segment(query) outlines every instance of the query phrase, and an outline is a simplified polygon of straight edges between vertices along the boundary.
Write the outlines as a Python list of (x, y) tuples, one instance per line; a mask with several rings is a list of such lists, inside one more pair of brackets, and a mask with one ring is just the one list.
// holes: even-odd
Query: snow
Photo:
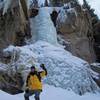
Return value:
[(4, 5), (3, 12), (3, 16), (6, 12), (7, 14), (7, 10), (10, 8), (12, 1), (13, 0), (4, 0)]
[[(40, 96), (41, 100), (100, 100), (100, 94), (98, 93), (97, 93), (92, 94), (94, 93), (88, 93), (82, 96), (80, 96), (71, 91), (66, 90), (61, 88), (56, 88), (56, 87), (44, 84), (44, 85), (43, 91)], [(24, 100), (24, 96), (23, 95), (25, 94), (11, 95), (10, 95), (4, 92), (0, 91), (0, 99), (5, 100)], [(29, 98), (31, 99), (29, 100), (34, 100), (34, 96), (33, 96)]]
[(62, 8), (60, 11), (59, 15), (58, 16), (57, 20), (60, 20), (63, 24), (65, 22), (68, 16), (67, 15), (64, 9)]
[(99, 68), (100, 68), (100, 63), (92, 63), (91, 65), (95, 66)]
[[(100, 73), (96, 72), (95, 72), (92, 70), (91, 69), (92, 76), (96, 79), (100, 79)], [(91, 65), (92, 69), (94, 67), (96, 70), (96, 67), (99, 71), (100, 67), (100, 63), (92, 63)]]
[[(15, 65), (17, 63), (16, 67), (17, 66), (19, 67), (16, 69), (20, 70), (20, 65), (21, 67), (26, 66), (25, 68), (28, 69), (26, 68), (30, 68), (28, 67), (32, 65), (36, 62), (35, 59), (36, 55), (31, 51), (27, 48), (23, 47), (24, 48), (19, 47), (9, 46), (8, 48), (3, 51), (6, 52), (12, 52), (12, 56), (13, 55), (15, 55), (13, 53), (16, 52), (16, 55), (19, 56), (20, 56), (17, 62), (15, 62), (15, 64), (12, 63), (14, 62), (11, 62), (12, 65)], [(8, 65), (9, 67), (9, 64)], [(5, 65), (4, 64), (4, 66), (5, 66)]]
[(44, 82), (50, 85), (52, 85), (56, 87), (60, 87), (64, 89), (70, 89), (76, 93), (79, 94), (83, 94), (87, 92), (93, 92), (98, 90), (98, 88), (95, 82), (93, 81), (91, 76), (92, 76), (90, 71), (89, 64), (85, 61), (77, 57), (73, 56), (70, 52), (66, 51), (62, 48), (58, 46), (53, 45), (44, 41), (37, 41), (36, 43), (29, 45), (21, 47), (11, 47), (13, 46), (8, 47), (5, 51), (11, 51), (11, 49), (14, 50), (12, 49), (16, 50), (17, 54), (19, 55), (19, 59), (15, 62), (16, 66), (18, 66), (17, 70), (23, 69), (22, 72), (25, 80), (26, 78), (27, 71), (31, 65), (35, 64), (39, 69), (39, 65), (42, 63), (44, 63), (48, 71), (48, 75)]
[[(57, 26), (55, 27), (60, 28), (66, 23), (69, 25), (73, 23), (72, 19), (74, 14), (74, 18), (77, 18), (78, 14), (77, 16), (77, 10), (76, 12), (75, 8), (71, 8), (70, 4), (71, 5), (70, 3), (66, 4), (65, 3), (64, 7), (61, 7), (59, 11), (59, 13), (57, 19)], [(72, 27), (74, 28), (73, 24)]]
[[(33, 49), (34, 53), (38, 55), (38, 62), (40, 63), (44, 63), (47, 67), (49, 74), (47, 80), (46, 78), (46, 82), (49, 84), (52, 84), (57, 87), (68, 88), (72, 89), (75, 93), (82, 94), (80, 93), (84, 94), (87, 91), (91, 91), (96, 89), (96, 85), (95, 84), (92, 80), (90, 73), (88, 69), (88, 63), (74, 56), (70, 53), (59, 47), (56, 47), (47, 43), (41, 41), (37, 41), (39, 42), (35, 43)], [(92, 86), (93, 88), (91, 89), (90, 87)]]
[[(43, 5), (45, 2), (45, 0), (38, 0), (38, 2), (39, 6)], [(49, 0), (47, 0), (48, 2), (49, 4)]]
[[(38, 1), (38, 5), (40, 8), (43, 4), (44, 6), (45, 0), (37, 0)], [(29, 0), (30, 2), (35, 0)], [(49, 2), (51, 1), (47, 0), (49, 4)]]
[(32, 40), (35, 40), (32, 42), (39, 40), (47, 41), (48, 42), (52, 44), (55, 44), (56, 46), (57, 42), (57, 35), (56, 28), (54, 26), (53, 22), (51, 20), (50, 15), (48, 9), (49, 8), (44, 7), (39, 9), (39, 14), (34, 18), (33, 18), (30, 20), (32, 32)]

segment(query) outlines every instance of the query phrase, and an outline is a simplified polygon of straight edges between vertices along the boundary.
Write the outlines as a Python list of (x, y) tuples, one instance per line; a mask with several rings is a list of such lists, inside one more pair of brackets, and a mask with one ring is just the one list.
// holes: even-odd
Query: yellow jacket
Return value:
[(32, 90), (42, 90), (42, 85), (41, 78), (45, 77), (47, 75), (46, 71), (43, 71), (39, 72), (35, 71), (34, 73), (32, 72), (30, 72), (27, 78), (27, 79), (26, 83), (29, 89)]

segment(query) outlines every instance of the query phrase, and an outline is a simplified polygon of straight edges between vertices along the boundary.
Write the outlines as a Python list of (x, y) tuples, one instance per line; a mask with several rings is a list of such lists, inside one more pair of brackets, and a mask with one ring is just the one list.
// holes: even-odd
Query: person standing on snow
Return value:
[(35, 100), (40, 100), (40, 96), (39, 98), (41, 91), (42, 93), (42, 84), (41, 79), (46, 76), (47, 76), (47, 71), (44, 64), (41, 64), (40, 67), (44, 70), (39, 72), (38, 72), (35, 67), (36, 66), (32, 66), (31, 69), (31, 70), (28, 76), (27, 77), (26, 84), (26, 88), (24, 96), (25, 100), (29, 100), (29, 97), (33, 95), (34, 93), (35, 97), (34, 95)]

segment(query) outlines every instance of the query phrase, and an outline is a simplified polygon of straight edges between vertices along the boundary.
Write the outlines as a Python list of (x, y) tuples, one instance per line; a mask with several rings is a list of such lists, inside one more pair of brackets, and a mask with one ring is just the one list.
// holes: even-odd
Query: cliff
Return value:
[[(93, 92), (99, 89), (93, 78), (90, 65), (88, 64), (97, 61), (97, 58), (99, 58), (99, 25), (99, 21), (95, 15), (93, 15), (93, 10), (90, 9), (84, 0), (84, 5), (82, 6), (75, 0), (53, 0), (49, 2), (47, 0), (43, 3), (39, 3), (36, 1), (31, 3), (31, 4), (28, 10), (27, 6), (26, 1), (19, 0), (19, 2), (16, 0), (17, 4), (11, 0), (7, 0), (5, 4), (2, 0), (0, 3), (2, 5), (0, 11), (0, 89), (8, 93), (13, 94), (21, 93), (25, 89), (25, 85), (26, 77), (32, 65), (38, 66), (42, 63), (46, 64), (49, 74), (45, 82), (45, 83), (66, 89), (70, 89), (76, 93), (82, 95), (87, 92)], [(92, 70), (95, 71), (96, 68)], [(95, 53), (96, 50), (96, 55)]]

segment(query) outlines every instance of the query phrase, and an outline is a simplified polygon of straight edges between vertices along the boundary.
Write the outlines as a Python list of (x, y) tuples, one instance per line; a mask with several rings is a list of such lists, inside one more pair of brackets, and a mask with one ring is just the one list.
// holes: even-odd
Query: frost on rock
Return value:
[(52, 44), (56, 44), (55, 45), (57, 44), (57, 35), (56, 28), (54, 26), (53, 22), (51, 20), (50, 15), (47, 8), (44, 7), (39, 9), (39, 14), (34, 18), (33, 18), (30, 20), (32, 33), (32, 40), (35, 40), (32, 42), (37, 42), (35, 41), (40, 40), (48, 42)]
[[(15, 63), (17, 64), (18, 68), (19, 69), (23, 68), (22, 72), (24, 72), (24, 77), (25, 79), (25, 74), (27, 74), (28, 67), (29, 67), (33, 64), (35, 64), (39, 66), (39, 64), (44, 63), (48, 71), (48, 75), (44, 82), (46, 82), (48, 84), (53, 85), (57, 87), (60, 87), (66, 89), (72, 89), (75, 93), (79, 94), (83, 94), (87, 92), (92, 92), (98, 89), (97, 85), (96, 84), (93, 80), (92, 78), (90, 69), (88, 63), (83, 60), (72, 55), (72, 54), (60, 47), (56, 47), (46, 42), (42, 41), (39, 41), (34, 44), (28, 45), (29, 46), (19, 47), (14, 47), (13, 46), (14, 50), (19, 51), (19, 58)], [(6, 51), (12, 51), (11, 48), (13, 47), (9, 47)], [(23, 66), (25, 67), (22, 67)]]
[(66, 22), (66, 26), (71, 24), (73, 28), (74, 28), (73, 24), (75, 20), (72, 19), (76, 19), (78, 15), (77, 14), (77, 10), (76, 12), (75, 8), (71, 8), (70, 6), (66, 5), (60, 9), (59, 14), (57, 20), (57, 28), (59, 28), (63, 27), (63, 26)]
[(67, 17), (67, 15), (64, 9), (62, 8), (60, 11), (58, 18), (58, 21), (60, 18), (60, 21), (64, 23), (66, 21)]
[[(30, 4), (30, 5), (35, 6), (36, 3), (38, 3), (38, 7), (45, 6), (45, 0), (29, 0)], [(49, 4), (50, 2), (51, 1), (47, 0), (48, 2)]]

